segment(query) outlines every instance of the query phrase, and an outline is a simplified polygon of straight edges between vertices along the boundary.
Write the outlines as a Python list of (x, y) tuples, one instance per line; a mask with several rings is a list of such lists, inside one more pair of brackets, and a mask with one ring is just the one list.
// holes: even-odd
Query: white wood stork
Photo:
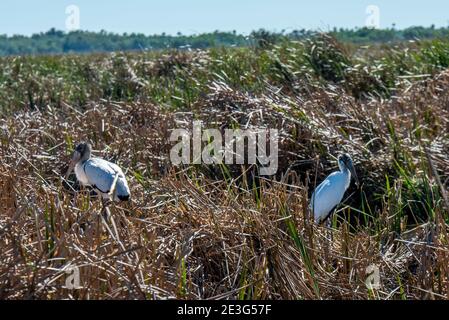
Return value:
[(73, 154), (66, 176), (67, 178), (74, 169), (77, 178), (80, 183), (85, 186), (91, 186), (104, 200), (123, 201), (128, 201), (130, 197), (130, 192), (126, 178), (121, 168), (115, 164), (100, 158), (91, 157), (91, 153), (92, 149), (90, 143), (80, 143), (76, 148)]
[(310, 207), (313, 213), (315, 222), (317, 223), (321, 223), (329, 217), (333, 209), (341, 202), (346, 191), (350, 187), (351, 177), (355, 179), (357, 187), (359, 184), (358, 178), (351, 157), (347, 154), (343, 154), (338, 157), (338, 163), (340, 171), (331, 174), (317, 187), (312, 196)]

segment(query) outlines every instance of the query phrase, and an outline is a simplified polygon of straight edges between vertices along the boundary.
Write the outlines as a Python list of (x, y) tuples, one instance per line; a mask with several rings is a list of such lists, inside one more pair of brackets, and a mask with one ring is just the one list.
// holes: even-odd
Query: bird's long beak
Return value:
[(77, 151), (75, 151), (70, 162), (69, 167), (66, 174), (65, 179), (69, 179), (68, 178), (74, 169), (76, 165), (77, 162), (79, 161), (81, 156), (79, 152)]
[(349, 169), (351, 173), (351, 175), (354, 179), (357, 187), (360, 187), (360, 185), (358, 177), (355, 169), (353, 165), (351, 165), (350, 164)]

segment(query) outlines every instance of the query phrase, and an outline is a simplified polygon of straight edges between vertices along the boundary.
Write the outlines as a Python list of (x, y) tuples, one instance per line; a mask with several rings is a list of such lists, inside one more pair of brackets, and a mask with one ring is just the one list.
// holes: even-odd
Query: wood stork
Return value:
[(91, 153), (92, 149), (90, 143), (80, 143), (76, 148), (73, 154), (66, 176), (67, 178), (74, 169), (77, 178), (80, 183), (85, 186), (91, 186), (104, 200), (121, 201), (128, 201), (130, 197), (130, 192), (126, 178), (121, 168), (115, 164), (100, 158), (91, 157)]
[(331, 174), (317, 187), (312, 196), (310, 207), (313, 213), (315, 222), (317, 223), (321, 223), (329, 217), (333, 209), (341, 202), (346, 191), (350, 187), (351, 177), (355, 179), (357, 187), (359, 184), (358, 178), (351, 157), (347, 154), (343, 154), (338, 157), (338, 164), (340, 171)]

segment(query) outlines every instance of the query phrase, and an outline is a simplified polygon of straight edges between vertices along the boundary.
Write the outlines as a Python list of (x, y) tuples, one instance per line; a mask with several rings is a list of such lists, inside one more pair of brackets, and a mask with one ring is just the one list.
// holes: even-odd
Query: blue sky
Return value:
[(165, 0), (158, 1), (150, 0), (128, 0), (124, 1), (104, 0), (42, 0), (38, 1), (28, 0), (0, 1), (0, 34), (30, 34), (48, 30), (52, 27), (65, 31), (66, 14), (65, 10), (68, 5), (74, 4), (80, 8), (80, 27), (84, 30), (98, 31), (102, 29), (113, 32), (139, 32), (147, 34), (158, 34), (164, 32), (171, 34), (179, 32), (190, 34), (217, 30), (230, 31), (235, 30), (244, 34), (261, 27), (274, 31), (298, 29), (317, 29), (325, 31), (335, 27), (362, 27), (367, 19), (366, 9), (368, 5), (377, 5), (380, 10), (380, 27), (389, 27), (394, 23), (400, 28), (416, 25), (429, 26), (433, 23), (437, 26), (449, 26), (449, 1), (445, 0), (409, 1), (405, 0), (345, 0), (341, 1), (329, 0)]

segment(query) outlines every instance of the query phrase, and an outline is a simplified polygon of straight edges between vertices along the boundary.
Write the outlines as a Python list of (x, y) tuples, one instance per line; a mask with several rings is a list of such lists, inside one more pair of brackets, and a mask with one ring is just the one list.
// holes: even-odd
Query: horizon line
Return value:
[(109, 35), (113, 35), (122, 36), (135, 34), (136, 35), (143, 35), (147, 37), (154, 36), (169, 36), (173, 37), (188, 36), (195, 36), (218, 33), (235, 33), (236, 35), (247, 36), (251, 35), (251, 33), (263, 30), (266, 31), (277, 34), (290, 34), (295, 31), (304, 31), (307, 33), (327, 33), (344, 30), (345, 31), (352, 31), (370, 29), (380, 31), (402, 31), (414, 28), (434, 28), (435, 30), (444, 29), (449, 29), (449, 26), (436, 26), (432, 23), (430, 26), (416, 25), (403, 28), (395, 28), (396, 24), (392, 24), (389, 28), (371, 28), (366, 26), (358, 27), (360, 26), (348, 27), (329, 27), (327, 31), (323, 30), (323, 28), (284, 28), (279, 31), (277, 28), (271, 29), (263, 27), (255, 29), (248, 33), (246, 32), (240, 32), (236, 30), (223, 30), (217, 29), (212, 31), (208, 31), (191, 33), (184, 33), (181, 31), (174, 33), (165, 32), (159, 33), (152, 33), (154, 34), (139, 32), (130, 32), (126, 31), (121, 33), (104, 30), (106, 29), (96, 30), (81, 29), (75, 30), (64, 30), (53, 27), (45, 31), (34, 32), (30, 34), (25, 34), (13, 33), (15, 34), (0, 33), (0, 37), (14, 38), (15, 37), (25, 37), (29, 38), (45, 34), (52, 31), (57, 32), (61, 32), (65, 35), (78, 32), (91, 33), (105, 33)]

